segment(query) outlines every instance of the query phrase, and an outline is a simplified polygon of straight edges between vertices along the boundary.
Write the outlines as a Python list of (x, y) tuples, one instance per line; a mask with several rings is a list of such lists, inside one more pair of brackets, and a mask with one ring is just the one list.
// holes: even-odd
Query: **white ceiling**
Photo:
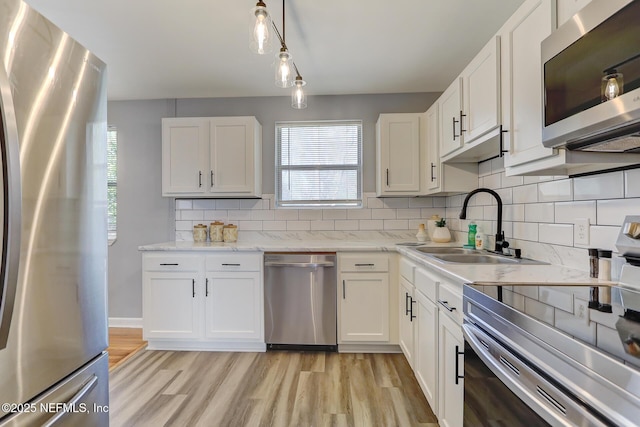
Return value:
[[(95, 53), (109, 65), (109, 100), (175, 98), (266, 96), (289, 95), (288, 91), (274, 86), (274, 54), (262, 56), (251, 53), (248, 48), (252, 26), (250, 11), (257, 0), (27, 0), (28, 3)], [(307, 93), (319, 95), (422, 92), (442, 91), (524, 0), (286, 0), (286, 42), (304, 79), (308, 82)], [(282, 1), (264, 0), (278, 28), (282, 29)]]

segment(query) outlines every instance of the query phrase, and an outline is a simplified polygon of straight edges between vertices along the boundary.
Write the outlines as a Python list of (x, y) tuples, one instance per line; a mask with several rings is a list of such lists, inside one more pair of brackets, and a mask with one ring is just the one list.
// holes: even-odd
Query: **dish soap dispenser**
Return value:
[(469, 223), (468, 236), (468, 240), (467, 244), (462, 247), (473, 249), (476, 247), (476, 242), (477, 224), (473, 221)]
[(475, 249), (480, 250), (484, 249), (485, 241), (485, 237), (484, 232), (483, 234), (481, 230), (478, 230), (475, 237)]

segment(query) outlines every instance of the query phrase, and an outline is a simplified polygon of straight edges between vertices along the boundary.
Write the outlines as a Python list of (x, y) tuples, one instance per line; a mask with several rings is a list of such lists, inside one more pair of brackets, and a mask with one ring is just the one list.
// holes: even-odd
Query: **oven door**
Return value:
[(563, 391), (519, 356), (483, 330), (471, 323), (465, 322), (463, 328), (465, 340), (464, 427), (474, 427), (499, 425), (535, 427), (540, 426), (605, 426), (610, 424), (604, 423)]

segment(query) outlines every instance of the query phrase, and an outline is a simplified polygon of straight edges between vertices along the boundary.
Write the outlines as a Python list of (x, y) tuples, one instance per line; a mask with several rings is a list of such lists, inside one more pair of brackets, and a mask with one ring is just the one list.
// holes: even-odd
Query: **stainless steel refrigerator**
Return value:
[(106, 113), (106, 65), (46, 19), (20, 0), (0, 0), (0, 170), (0, 231), (2, 235), (0, 283), (0, 426), (50, 425), (93, 426), (108, 425), (108, 378), (106, 288), (107, 260)]

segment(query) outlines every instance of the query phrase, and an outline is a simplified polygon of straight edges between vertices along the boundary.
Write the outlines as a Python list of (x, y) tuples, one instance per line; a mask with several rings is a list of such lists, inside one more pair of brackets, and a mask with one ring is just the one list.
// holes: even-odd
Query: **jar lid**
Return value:
[(224, 223), (219, 221), (215, 221), (210, 224), (212, 225), (223, 225)]
[(612, 251), (610, 250), (598, 250), (598, 256), (601, 258), (611, 258), (612, 256)]
[(432, 215), (430, 219), (433, 220), (438, 220), (440, 219), (439, 215), (435, 214), (436, 215)]
[(232, 224), (227, 224), (229, 225), (225, 225), (224, 228), (237, 228), (237, 226)]
[(207, 226), (202, 224), (201, 224), (194, 225), (194, 228), (205, 228), (206, 230)]

